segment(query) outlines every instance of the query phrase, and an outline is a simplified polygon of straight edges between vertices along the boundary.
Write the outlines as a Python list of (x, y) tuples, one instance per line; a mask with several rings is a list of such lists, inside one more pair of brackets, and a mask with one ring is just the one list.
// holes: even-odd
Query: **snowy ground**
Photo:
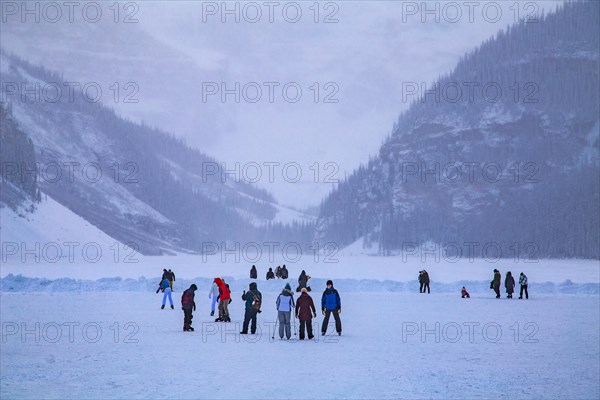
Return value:
[[(343, 336), (334, 335), (308, 342), (270, 340), (276, 313), (273, 302), (284, 281), (257, 282), (264, 295), (263, 311), (259, 316), (260, 335), (245, 337), (238, 334), (243, 315), (241, 289), (247, 287), (247, 265), (226, 267), (212, 262), (202, 267), (199, 258), (145, 258), (144, 264), (131, 269), (110, 265), (88, 269), (81, 266), (20, 267), (16, 264), (2, 265), (0, 309), (2, 321), (0, 398), (372, 398), (574, 398), (587, 399), (600, 397), (600, 321), (599, 270), (597, 261), (547, 261), (531, 265), (509, 263), (461, 262), (451, 266), (433, 263), (426, 265), (433, 278), (432, 295), (416, 293), (415, 273), (422, 265), (408, 265), (393, 257), (342, 257), (337, 265), (303, 265), (312, 276), (313, 298), (319, 301), (325, 278), (333, 278), (342, 296)], [(530, 281), (530, 300), (495, 299), (487, 286), (494, 268), (528, 272)], [(208, 283), (214, 275), (229, 275), (234, 297), (231, 307), (232, 324), (211, 323)], [(156, 270), (163, 263), (179, 273), (174, 296), (176, 310), (160, 310), (161, 295), (154, 293)], [(178, 306), (182, 287), (192, 282), (199, 283), (193, 333), (182, 333), (182, 313)], [(472, 299), (461, 299), (458, 293), (462, 282), (469, 282)], [(292, 265), (290, 282), (294, 282), (300, 267)]]

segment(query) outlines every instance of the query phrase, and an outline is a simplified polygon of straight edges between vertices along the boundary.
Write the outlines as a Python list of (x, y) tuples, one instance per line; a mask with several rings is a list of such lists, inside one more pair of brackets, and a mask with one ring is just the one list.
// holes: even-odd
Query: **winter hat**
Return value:
[(257, 290), (257, 286), (256, 282), (253, 282), (249, 284), (249, 289), (252, 290)]
[(500, 272), (496, 269), (494, 269), (493, 272)]
[(332, 280), (328, 280), (326, 284), (328, 287), (329, 285), (333, 286), (333, 284)]
[(291, 287), (289, 283), (286, 283), (285, 287), (286, 288), (284, 289), (291, 290)]
[(302, 288), (301, 291), (303, 293), (307, 293), (308, 292), (306, 288)]
[(197, 290), (197, 286), (194, 284), (193, 283), (190, 287), (190, 289), (194, 290), (193, 291)]

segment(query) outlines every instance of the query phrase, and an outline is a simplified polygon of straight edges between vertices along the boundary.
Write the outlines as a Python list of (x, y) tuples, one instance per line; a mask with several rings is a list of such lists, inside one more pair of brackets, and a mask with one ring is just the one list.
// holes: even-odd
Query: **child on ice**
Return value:
[(468, 292), (464, 286), (463, 285), (461, 292), (461, 298), (470, 298), (470, 296)]

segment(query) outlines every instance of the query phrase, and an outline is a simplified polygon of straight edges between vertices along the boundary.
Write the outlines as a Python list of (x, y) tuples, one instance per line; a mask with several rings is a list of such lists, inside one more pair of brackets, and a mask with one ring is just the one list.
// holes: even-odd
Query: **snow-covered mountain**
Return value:
[[(69, 95), (67, 80), (54, 73), (3, 53), (0, 61), (2, 77), (2, 98), (10, 105), (11, 117), (30, 138), (34, 146), (38, 165), (38, 184), (42, 192), (121, 243), (133, 243), (142, 254), (159, 254), (166, 251), (199, 251), (203, 241), (228, 241), (258, 239), (263, 225), (287, 221), (285, 208), (277, 204), (269, 193), (225, 173), (218, 161), (188, 146), (182, 141), (167, 133), (123, 119), (106, 107), (91, 101), (78, 89)], [(49, 96), (56, 96), (56, 100), (49, 100)]]
[(414, 244), (436, 243), (451, 252), (465, 250), (465, 243), (479, 243), (476, 256), (481, 256), (482, 246), (487, 243), (502, 251), (501, 257), (523, 256), (540, 257), (599, 257), (599, 125), (599, 3), (595, 1), (567, 3), (555, 13), (541, 17), (537, 23), (520, 23), (510, 27), (462, 58), (452, 73), (442, 77), (401, 115), (389, 139), (384, 142), (378, 155), (359, 168), (322, 203), (316, 237), (322, 241), (337, 241), (342, 247), (362, 238), (367, 246), (377, 242), (381, 253), (385, 253)]

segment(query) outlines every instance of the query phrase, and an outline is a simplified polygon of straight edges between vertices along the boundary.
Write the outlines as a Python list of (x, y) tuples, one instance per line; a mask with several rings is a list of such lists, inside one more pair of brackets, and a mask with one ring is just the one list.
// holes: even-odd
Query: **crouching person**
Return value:
[(464, 286), (463, 285), (461, 292), (461, 298), (470, 298), (470, 295)]
[(194, 299), (197, 288), (196, 284), (192, 284), (188, 289), (183, 292), (181, 300), (182, 305), (182, 309), (184, 313), (184, 322), (183, 331), (194, 331), (194, 329), (191, 325), (193, 316), (191, 312), (196, 310), (196, 307)]
[(295, 313), (296, 317), (300, 320), (299, 337), (300, 340), (304, 340), (305, 336), (305, 328), (307, 333), (309, 340), (313, 339), (312, 320), (313, 317), (316, 317), (316, 311), (314, 303), (308, 292), (306, 288), (301, 288), (301, 294), (296, 303)]

